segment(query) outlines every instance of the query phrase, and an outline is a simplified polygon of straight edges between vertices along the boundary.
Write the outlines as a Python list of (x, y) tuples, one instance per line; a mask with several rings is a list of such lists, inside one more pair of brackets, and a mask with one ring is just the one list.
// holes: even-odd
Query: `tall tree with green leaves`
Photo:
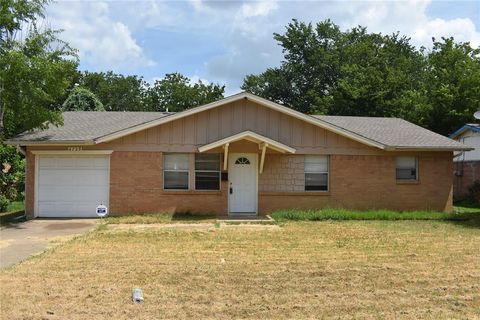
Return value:
[(103, 105), (100, 101), (92, 92), (87, 89), (79, 87), (74, 88), (65, 101), (62, 106), (62, 111), (106, 111)]
[(126, 76), (109, 71), (107, 72), (89, 72), (85, 71), (80, 75), (79, 86), (87, 89), (93, 93), (101, 102), (107, 111), (144, 111), (149, 109), (144, 102), (148, 85), (142, 78), (135, 75), (130, 75)]
[(369, 32), (363, 27), (357, 27), (344, 31), (328, 20), (312, 25), (294, 20), (287, 26), (284, 34), (275, 34), (274, 37), (283, 48), (284, 60), (279, 67), (269, 69), (258, 75), (248, 75), (244, 80), (243, 89), (306, 113), (319, 114), (373, 116), (400, 117), (444, 134), (450, 133), (455, 128), (472, 119), (473, 112), (479, 109), (480, 93), (479, 76), (479, 50), (473, 48), (467, 43), (456, 43), (451, 39), (445, 39), (441, 42), (435, 42), (431, 53), (423, 48), (418, 49), (410, 43), (410, 39), (397, 33), (390, 35)]
[(150, 89), (149, 87), (147, 98), (148, 102), (146, 104), (150, 106), (149, 109), (153, 111), (167, 111), (176, 112), (212, 102), (217, 100), (223, 98), (224, 91), (225, 87), (218, 84), (204, 84), (201, 80), (193, 84), (190, 83), (190, 79), (178, 73), (173, 73), (171, 74), (166, 74), (164, 78), (156, 81), (154, 85)]
[(430, 107), (429, 116), (425, 124), (433, 130), (440, 133), (447, 134), (451, 133), (467, 122), (473, 121), (473, 114), (480, 109), (480, 48), (473, 49), (469, 43), (455, 43), (454, 38), (443, 38), (438, 41), (433, 38), (433, 48), (428, 54), (428, 74), (426, 85)]
[(59, 111), (61, 104), (65, 99), (67, 86), (69, 87), (75, 74), (78, 62), (76, 52), (69, 45), (58, 38), (59, 32), (51, 29), (38, 27), (37, 22), (43, 17), (43, 13), (47, 0), (3, 0), (0, 5), (0, 139), (11, 136), (22, 131), (44, 126), (48, 123), (61, 123), (62, 119)]

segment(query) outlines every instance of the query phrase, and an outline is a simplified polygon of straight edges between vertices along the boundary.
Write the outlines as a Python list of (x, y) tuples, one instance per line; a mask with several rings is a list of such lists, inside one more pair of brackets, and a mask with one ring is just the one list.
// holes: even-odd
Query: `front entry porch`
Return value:
[(295, 149), (276, 141), (251, 131), (245, 131), (198, 148), (199, 153), (208, 152), (216, 152), (223, 151), (223, 166), (222, 171), (228, 179), (228, 216), (242, 218), (255, 218), (258, 214), (258, 181), (265, 165), (265, 159), (266, 153), (296, 153)]

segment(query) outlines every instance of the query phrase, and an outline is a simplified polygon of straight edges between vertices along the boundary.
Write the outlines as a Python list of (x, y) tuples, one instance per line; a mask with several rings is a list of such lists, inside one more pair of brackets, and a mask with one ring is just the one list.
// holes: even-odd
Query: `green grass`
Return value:
[(0, 213), (0, 224), (5, 224), (12, 221), (14, 219), (24, 215), (24, 205), (23, 201), (16, 201), (18, 202), (14, 202), (10, 203), (8, 207), (6, 212), (4, 212)]
[(7, 209), (7, 212), (20, 211), (24, 210), (24, 202), (22, 201), (15, 201), (10, 203)]
[(371, 210), (361, 211), (329, 208), (318, 210), (280, 210), (275, 212), (271, 215), (275, 220), (280, 221), (292, 220), (297, 221), (310, 221), (333, 220), (432, 220), (455, 221), (462, 221), (474, 219), (480, 219), (480, 208), (455, 207), (455, 212), (451, 213), (428, 211), (408, 211), (402, 212), (386, 210)]

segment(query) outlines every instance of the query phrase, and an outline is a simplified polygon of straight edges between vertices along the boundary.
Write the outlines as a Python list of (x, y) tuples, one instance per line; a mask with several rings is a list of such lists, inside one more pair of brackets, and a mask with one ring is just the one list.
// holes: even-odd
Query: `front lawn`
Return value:
[(480, 220), (480, 207), (475, 207), (471, 206), (467, 207), (456, 206), (453, 213), (430, 211), (407, 211), (403, 212), (387, 210), (371, 210), (361, 211), (338, 208), (328, 208), (317, 210), (280, 210), (272, 213), (272, 217), (278, 221), (292, 220), (299, 221), (339, 220), (430, 220), (453, 221)]
[[(12, 268), (0, 272), (1, 317), (7, 319), (85, 319), (234, 318), (267, 319), (288, 318), (381, 318), (436, 319), (459, 318), (471, 319), (480, 317), (480, 229), (462, 221), (342, 221), (296, 222), (286, 221), (279, 225), (236, 226), (210, 223), (192, 224), (187, 229), (175, 224), (143, 228), (133, 225), (104, 224), (94, 232), (62, 245)], [(144, 291), (145, 303), (141, 305), (131, 304), (131, 289), (138, 286)]]
[(104, 220), (109, 224), (146, 224), (169, 223), (203, 223), (208, 222), (213, 223), (217, 220), (215, 215), (194, 215), (187, 213), (161, 213), (150, 214), (152, 213), (129, 215), (114, 217), (116, 216), (110, 216)]

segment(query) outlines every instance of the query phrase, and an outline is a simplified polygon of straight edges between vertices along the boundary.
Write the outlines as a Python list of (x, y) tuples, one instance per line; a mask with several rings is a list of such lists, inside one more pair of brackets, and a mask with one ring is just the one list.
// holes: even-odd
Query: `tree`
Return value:
[(61, 115), (58, 111), (65, 98), (66, 93), (65, 89), (69, 86), (76, 71), (77, 63), (76, 52), (65, 43), (58, 38), (58, 31), (47, 29), (40, 30), (36, 24), (39, 17), (43, 17), (43, 11), (47, 1), (43, 0), (26, 1), (22, 0), (6, 0), (1, 2), (0, 35), (0, 139), (11, 136), (22, 131), (44, 126), (49, 122), (57, 124), (62, 122)]
[(423, 48), (418, 49), (410, 44), (410, 39), (397, 33), (390, 35), (383, 35), (379, 33), (370, 33), (362, 26), (343, 31), (329, 20), (323, 21), (314, 26), (293, 20), (287, 27), (285, 34), (274, 34), (274, 37), (283, 48), (284, 58), (280, 67), (270, 68), (258, 75), (248, 75), (244, 80), (243, 89), (306, 113), (319, 114), (372, 116), (400, 117), (444, 134), (451, 132), (455, 128), (472, 119), (473, 111), (479, 109), (480, 94), (479, 51), (472, 49), (468, 43), (455, 44), (453, 40), (434, 43), (433, 51), (429, 53)]
[(426, 125), (433, 130), (440, 133), (447, 134), (451, 133), (467, 122), (474, 121), (473, 116), (474, 112), (480, 110), (480, 48), (474, 49), (467, 43), (455, 43), (453, 38), (443, 38), (439, 41), (433, 40), (433, 48), (428, 55), (428, 77), (426, 83), (431, 110)]
[(144, 102), (148, 85), (142, 78), (135, 75), (126, 76), (109, 71), (107, 72), (85, 72), (80, 75), (79, 86), (90, 90), (101, 102), (107, 111), (145, 111), (149, 109)]
[(223, 97), (225, 87), (218, 84), (205, 84), (200, 81), (192, 85), (189, 78), (177, 73), (170, 74), (166, 74), (164, 78), (156, 81), (153, 87), (149, 88), (147, 96), (147, 105), (150, 105), (149, 110), (156, 111), (169, 111), (176, 112), (215, 101)]
[(93, 93), (87, 89), (79, 87), (74, 88), (68, 97), (63, 104), (62, 109), (64, 111), (106, 111), (103, 105)]
[(338, 27), (329, 20), (320, 23), (314, 28), (311, 24), (307, 24), (294, 20), (287, 27), (284, 35), (274, 33), (274, 39), (283, 47), (284, 59), (280, 68), (270, 68), (258, 76), (252, 75), (247, 76), (241, 88), (245, 90), (283, 104), (305, 113), (326, 113), (330, 91), (338, 77), (340, 65), (339, 47), (342, 34)]

